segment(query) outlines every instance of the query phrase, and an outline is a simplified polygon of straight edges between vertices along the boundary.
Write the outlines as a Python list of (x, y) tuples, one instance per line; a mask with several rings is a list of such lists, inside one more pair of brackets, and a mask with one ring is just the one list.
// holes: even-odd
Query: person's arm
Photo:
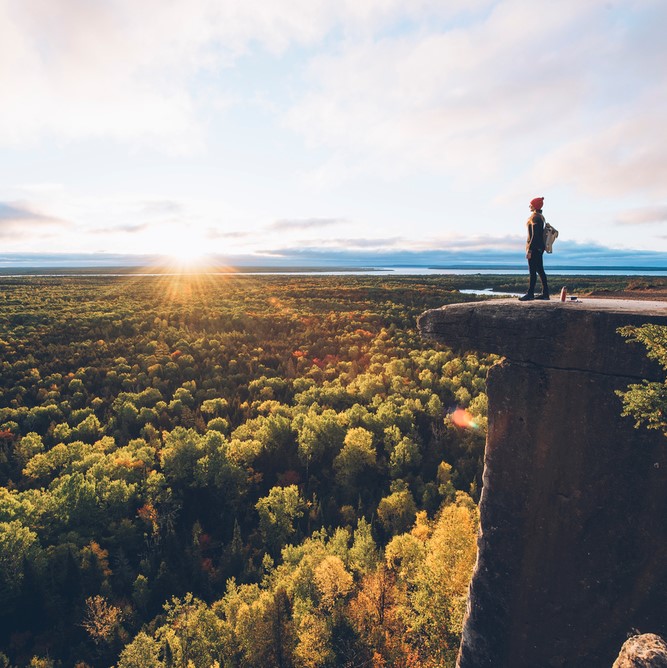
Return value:
[(529, 259), (531, 258), (531, 250), (533, 242), (534, 236), (534, 227), (533, 220), (534, 219), (530, 218), (527, 223), (528, 236), (526, 244), (526, 258)]

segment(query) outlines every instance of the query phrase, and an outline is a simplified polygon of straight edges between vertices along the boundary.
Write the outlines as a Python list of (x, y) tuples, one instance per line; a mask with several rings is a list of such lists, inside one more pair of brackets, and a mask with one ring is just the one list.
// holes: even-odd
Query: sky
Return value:
[(439, 263), (457, 260), (523, 261), (529, 200), (544, 195), (546, 219), (559, 230), (553, 261), (667, 266), (667, 39), (667, 1), (659, 0), (169, 0), (0, 0), (0, 264), (92, 257), (100, 262), (160, 255), (194, 259), (204, 253), (242, 262), (303, 264), (382, 261)]

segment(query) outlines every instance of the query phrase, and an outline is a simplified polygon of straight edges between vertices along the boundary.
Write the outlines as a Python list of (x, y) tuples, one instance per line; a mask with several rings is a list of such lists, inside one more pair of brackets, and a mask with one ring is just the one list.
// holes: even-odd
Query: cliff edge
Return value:
[(461, 668), (610, 667), (629, 634), (636, 631), (667, 634), (667, 440), (661, 433), (634, 428), (632, 419), (621, 417), (621, 403), (615, 392), (640, 379), (662, 379), (662, 370), (646, 357), (644, 347), (629, 343), (617, 333), (618, 327), (652, 322), (667, 325), (667, 303), (588, 299), (582, 302), (523, 302), (504, 300), (450, 305), (423, 313), (418, 324), (423, 335), (457, 348), (500, 354), (505, 358), (488, 373), (489, 423), (486, 448), (477, 562), (471, 586), (458, 663)]

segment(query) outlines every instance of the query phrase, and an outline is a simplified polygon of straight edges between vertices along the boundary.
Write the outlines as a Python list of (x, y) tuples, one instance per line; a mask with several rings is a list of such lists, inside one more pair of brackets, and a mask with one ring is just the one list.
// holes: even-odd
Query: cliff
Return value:
[(621, 417), (621, 402), (614, 392), (642, 378), (661, 379), (661, 369), (647, 358), (643, 347), (628, 342), (616, 332), (619, 326), (653, 322), (667, 325), (667, 302), (639, 302), (590, 299), (579, 303), (498, 301), (451, 305), (422, 314), (419, 324), (422, 334), (458, 348), (501, 354), (505, 359), (488, 373), (489, 425), (485, 457), (478, 558), (471, 586), (458, 665), (463, 668), (611, 667), (625, 639), (634, 629), (665, 635), (667, 629), (667, 440), (661, 433), (634, 428), (632, 419)]

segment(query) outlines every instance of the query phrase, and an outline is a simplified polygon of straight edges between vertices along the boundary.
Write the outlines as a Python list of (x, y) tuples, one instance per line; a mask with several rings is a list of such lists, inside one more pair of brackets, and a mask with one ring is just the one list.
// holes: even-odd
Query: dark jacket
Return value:
[(544, 230), (545, 220), (540, 211), (533, 211), (527, 222), (527, 229), (528, 233), (526, 245), (526, 251), (545, 251), (544, 236)]

